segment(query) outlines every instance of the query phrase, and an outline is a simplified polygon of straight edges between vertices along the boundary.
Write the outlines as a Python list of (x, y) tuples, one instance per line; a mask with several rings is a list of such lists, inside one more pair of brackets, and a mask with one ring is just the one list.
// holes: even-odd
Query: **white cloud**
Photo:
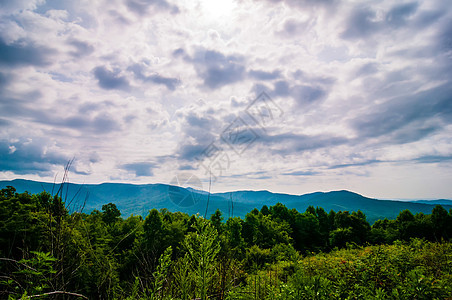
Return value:
[[(53, 179), (52, 173), (62, 169), (62, 158), (77, 157), (72, 180), (86, 182), (110, 181), (167, 182), (181, 169), (197, 166), (191, 160), (213, 141), (219, 140), (222, 133), (264, 89), (283, 110), (284, 116), (266, 129), (251, 126), (260, 136), (241, 156), (225, 146), (224, 151), (233, 161), (216, 184), (219, 190), (251, 188), (297, 193), (321, 190), (350, 188), (370, 196), (414, 196), (410, 189), (427, 171), (438, 180), (434, 197), (450, 197), (452, 190), (440, 184), (451, 177), (444, 167), (451, 164), (450, 83), (452, 62), (450, 36), (452, 10), (441, 1), (359, 3), (331, 1), (226, 1), (223, 7), (203, 1), (172, 1), (117, 0), (81, 2), (3, 1), (1, 5), (0, 34), (0, 137), (3, 154), (23, 159), (30, 155), (35, 165), (2, 165), (1, 176)], [(391, 172), (400, 184), (396, 186), (384, 178), (384, 172)], [(416, 187), (416, 193), (427, 195), (432, 189)], [(191, 170), (203, 178), (207, 177), (203, 170)], [(32, 147), (20, 143), (29, 139), (35, 141)], [(38, 151), (42, 156), (31, 153), (31, 149)]]

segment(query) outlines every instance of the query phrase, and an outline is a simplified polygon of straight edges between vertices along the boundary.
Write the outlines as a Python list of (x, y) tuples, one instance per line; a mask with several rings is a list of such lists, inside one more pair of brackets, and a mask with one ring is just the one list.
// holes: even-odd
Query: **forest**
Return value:
[(61, 195), (44, 192), (37, 194), (17, 193), (14, 187), (10, 186), (0, 191), (0, 299), (244, 299), (442, 299), (452, 297), (452, 210), (447, 211), (441, 206), (436, 206), (430, 214), (413, 214), (407, 210), (400, 212), (395, 220), (383, 219), (370, 224), (362, 212), (334, 211), (327, 212), (320, 207), (311, 206), (303, 213), (279, 203), (270, 207), (264, 205), (249, 212), (244, 219), (236, 217), (225, 220), (219, 210), (210, 216), (191, 215), (150, 208), (148, 216), (132, 215), (124, 218), (114, 203), (104, 204), (101, 211), (70, 213)]

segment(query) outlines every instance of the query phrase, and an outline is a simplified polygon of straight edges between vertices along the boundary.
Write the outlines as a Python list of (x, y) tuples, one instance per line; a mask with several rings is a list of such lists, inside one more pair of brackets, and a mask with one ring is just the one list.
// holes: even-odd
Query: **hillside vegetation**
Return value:
[(313, 299), (443, 299), (452, 296), (452, 210), (448, 211), (438, 205), (428, 214), (402, 211), (395, 220), (378, 220), (371, 227), (363, 212), (334, 211), (326, 212), (323, 208), (310, 206), (303, 212), (288, 208), (280, 203), (248, 212), (244, 218), (235, 217), (224, 220), (220, 210), (206, 218), (179, 212), (151, 209), (145, 218), (132, 215), (124, 220), (115, 204), (109, 203), (89, 214), (67, 211), (68, 204), (61, 197), (44, 192), (37, 194), (19, 193), (11, 186), (0, 191), (0, 298), (19, 299), (37, 298), (56, 299)]
[[(302, 213), (310, 206), (321, 207), (326, 211), (354, 211), (361, 210), (366, 216), (367, 221), (372, 224), (379, 219), (395, 219), (401, 211), (407, 209), (414, 213), (430, 214), (435, 204), (440, 204), (448, 211), (452, 206), (452, 200), (408, 201), (398, 201), (373, 199), (348, 191), (317, 192), (303, 195), (295, 195), (275, 193), (267, 191), (236, 191), (224, 193), (211, 193), (163, 184), (143, 184), (139, 185), (120, 183), (86, 184), (77, 184), (71, 183), (57, 184), (19, 179), (10, 181), (0, 181), (0, 189), (9, 186), (14, 186), (19, 193), (27, 191), (33, 194), (37, 194), (43, 191), (51, 192), (63, 189), (63, 196), (67, 199), (69, 212), (80, 211), (80, 206), (84, 206), (84, 212), (90, 212), (95, 209), (100, 210), (105, 203), (114, 203), (124, 216), (139, 215), (146, 217), (150, 208), (161, 209), (166, 209), (171, 212), (179, 211), (192, 215), (199, 213), (204, 215), (207, 209), (207, 215), (211, 215), (218, 209), (224, 213), (224, 217), (238, 217), (245, 218), (246, 214), (256, 208), (261, 208), (264, 204), (271, 206), (281, 203), (290, 209), (294, 208)], [(178, 199), (186, 197), (192, 200), (188, 205), (177, 203)], [(181, 193), (176, 200), (170, 196), (174, 189)]]

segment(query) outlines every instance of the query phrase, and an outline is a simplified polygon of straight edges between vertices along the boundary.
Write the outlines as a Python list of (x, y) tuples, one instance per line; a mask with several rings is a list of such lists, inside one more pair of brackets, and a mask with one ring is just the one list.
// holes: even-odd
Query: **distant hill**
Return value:
[(452, 206), (452, 200), (443, 199), (440, 199), (436, 200), (415, 200), (410, 202), (419, 203), (429, 204), (438, 205), (443, 205)]
[[(289, 208), (294, 208), (301, 212), (305, 211), (308, 206), (321, 207), (328, 211), (355, 211), (360, 210), (366, 214), (368, 221), (372, 224), (375, 220), (384, 218), (395, 219), (401, 210), (409, 209), (414, 214), (420, 212), (429, 214), (436, 204), (441, 204), (447, 210), (452, 209), (452, 200), (432, 200), (398, 201), (373, 199), (348, 191), (317, 192), (303, 195), (294, 195), (274, 193), (267, 191), (237, 191), (225, 193), (216, 193), (209, 196), (206, 192), (172, 186), (164, 184), (145, 184), (141, 185), (118, 183), (86, 184), (75, 184), (69, 183), (64, 185), (63, 196), (71, 211), (80, 211), (83, 206), (84, 212), (89, 212), (95, 209), (101, 210), (102, 205), (110, 202), (115, 203), (122, 213), (123, 218), (132, 214), (146, 216), (149, 210), (154, 208), (159, 209), (165, 208), (171, 211), (179, 211), (187, 213), (205, 215), (207, 206), (207, 215), (209, 216), (217, 209), (221, 210), (225, 218), (232, 216), (238, 216), (243, 218), (249, 212), (255, 208), (259, 209), (264, 205), (271, 206), (281, 202)], [(55, 194), (60, 189), (60, 184), (33, 181), (20, 179), (9, 181), (0, 181), (0, 189), (9, 185), (15, 187), (18, 192), (38, 193), (45, 191)]]

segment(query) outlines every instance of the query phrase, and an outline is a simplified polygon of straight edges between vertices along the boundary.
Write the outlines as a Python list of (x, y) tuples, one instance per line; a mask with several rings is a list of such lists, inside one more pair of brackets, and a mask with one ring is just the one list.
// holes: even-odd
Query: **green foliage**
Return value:
[(193, 276), (196, 290), (196, 296), (202, 300), (206, 300), (209, 296), (209, 292), (213, 290), (214, 281), (217, 275), (216, 264), (216, 259), (220, 249), (217, 230), (206, 220), (199, 217), (197, 221), (193, 226), (196, 232), (190, 232), (186, 237), (184, 241), (184, 246), (187, 252), (190, 266), (190, 270)]
[(114, 224), (117, 220), (118, 221), (121, 214), (119, 210), (120, 209), (117, 209), (116, 205), (112, 203), (108, 203), (108, 204), (102, 206), (103, 215), (102, 216), (103, 221), (108, 225)]
[(76, 212), (69, 214), (62, 198), (45, 192), (39, 194), (17, 193), (12, 186), (0, 191), (0, 298), (17, 299), (30, 296), (48, 297), (54, 292), (92, 299), (361, 299), (442, 299), (452, 297), (452, 210), (448, 212), (439, 205), (429, 214), (402, 211), (395, 220), (378, 220), (371, 226), (362, 212), (334, 211), (327, 213), (320, 207), (310, 207), (304, 212), (288, 209), (282, 204), (251, 211), (244, 219), (235, 217), (224, 220), (221, 211), (217, 210), (208, 220), (178, 212), (151, 209), (145, 219), (133, 215), (124, 219), (115, 204), (109, 203), (102, 206), (102, 212), (95, 210), (88, 214)]
[(25, 258), (18, 261), (12, 261), (16, 267), (16, 271), (13, 271), (10, 277), (5, 280), (0, 281), (0, 284), (4, 286), (8, 292), (10, 290), (10, 298), (14, 299), (18, 298), (18, 295), (26, 295), (30, 294), (32, 295), (44, 293), (53, 287), (52, 280), (56, 272), (53, 267), (56, 260), (49, 252), (45, 253), (36, 251), (30, 251), (31, 257), (26, 259)]

